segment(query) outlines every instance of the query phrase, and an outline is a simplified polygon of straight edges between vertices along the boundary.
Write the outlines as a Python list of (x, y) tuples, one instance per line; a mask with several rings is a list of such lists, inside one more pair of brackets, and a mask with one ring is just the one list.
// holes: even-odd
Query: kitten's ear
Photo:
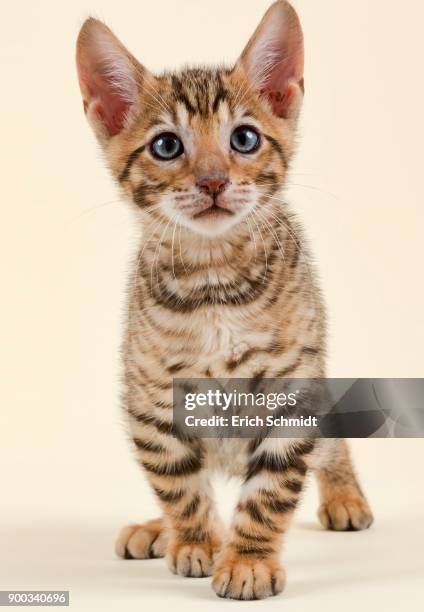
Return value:
[(97, 135), (102, 139), (107, 139), (121, 132), (126, 126), (136, 111), (141, 84), (146, 75), (146, 71), (125, 48), (106, 25), (93, 18), (88, 18), (82, 26), (77, 43), (77, 52), (76, 56), (79, 82), (84, 104), (84, 109), (91, 124)]
[(273, 113), (280, 118), (286, 118), (296, 117), (299, 111), (303, 96), (304, 86), (303, 76), (304, 66), (304, 49), (302, 28), (297, 14), (293, 7), (285, 0), (279, 0), (269, 8), (242, 54), (238, 64), (242, 68), (250, 83), (270, 103)]

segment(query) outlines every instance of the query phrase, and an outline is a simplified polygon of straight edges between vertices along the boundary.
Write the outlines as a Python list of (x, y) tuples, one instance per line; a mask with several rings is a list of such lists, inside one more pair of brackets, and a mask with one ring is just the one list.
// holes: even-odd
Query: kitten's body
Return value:
[[(234, 70), (190, 70), (154, 78), (127, 53), (106, 27), (91, 19), (84, 25), (79, 44), (80, 79), (87, 113), (105, 150), (109, 165), (143, 221), (143, 238), (130, 287), (129, 321), (125, 344), (125, 403), (137, 455), (163, 508), (164, 519), (123, 529), (116, 546), (120, 556), (142, 558), (167, 555), (172, 570), (183, 575), (200, 576), (214, 574), (213, 585), (218, 595), (242, 599), (262, 598), (282, 590), (285, 577), (278, 560), (282, 539), (295, 508), (309, 467), (317, 471), (321, 497), (320, 519), (327, 528), (342, 529), (368, 527), (373, 517), (355, 479), (345, 443), (339, 440), (178, 440), (172, 436), (172, 377), (189, 378), (321, 378), (325, 376), (324, 311), (299, 231), (278, 192), (283, 187), (292, 155), (296, 121), (303, 90), (303, 43), (297, 16), (285, 1), (273, 5)], [(212, 469), (222, 470), (245, 481), (229, 535), (225, 538), (215, 514), (208, 479)], [(233, 134), (247, 125), (260, 135), (258, 146), (243, 154), (233, 144)], [(169, 147), (180, 144), (173, 158), (156, 158), (155, 143), (171, 132)]]

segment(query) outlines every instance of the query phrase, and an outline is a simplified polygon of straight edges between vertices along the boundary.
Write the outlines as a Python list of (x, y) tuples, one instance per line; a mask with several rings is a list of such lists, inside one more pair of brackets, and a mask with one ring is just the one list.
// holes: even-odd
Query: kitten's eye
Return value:
[(249, 154), (255, 152), (259, 148), (260, 142), (260, 137), (258, 133), (254, 128), (247, 126), (240, 126), (233, 131), (231, 138), (231, 147), (236, 151), (243, 154)]
[(183, 145), (180, 139), (173, 133), (163, 133), (156, 137), (151, 143), (150, 148), (152, 155), (158, 159), (165, 160), (172, 160), (181, 155), (184, 151)]

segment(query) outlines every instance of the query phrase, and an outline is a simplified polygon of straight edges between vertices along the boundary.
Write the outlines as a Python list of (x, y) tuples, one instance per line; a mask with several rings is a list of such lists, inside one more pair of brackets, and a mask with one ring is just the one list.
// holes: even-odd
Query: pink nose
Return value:
[(212, 196), (215, 196), (224, 191), (227, 186), (229, 182), (227, 178), (223, 177), (202, 177), (197, 181), (197, 185), (202, 192)]

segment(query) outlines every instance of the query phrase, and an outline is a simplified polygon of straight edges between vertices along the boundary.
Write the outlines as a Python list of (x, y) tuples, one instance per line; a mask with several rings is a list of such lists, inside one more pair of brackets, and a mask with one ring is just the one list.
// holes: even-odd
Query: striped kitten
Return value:
[[(246, 600), (276, 595), (284, 588), (285, 574), (280, 562), (280, 551), (309, 469), (316, 471), (320, 493), (319, 517), (325, 528), (337, 530), (364, 529), (371, 525), (372, 513), (358, 485), (344, 440), (208, 440), (180, 441), (172, 436), (172, 382), (175, 375), (181, 378), (325, 377), (325, 332), (323, 308), (304, 249), (285, 202), (277, 194), (284, 186), (294, 146), (296, 124), (303, 96), (303, 37), (298, 17), (287, 1), (279, 0), (269, 9), (234, 68), (190, 69), (155, 76), (139, 63), (104, 24), (92, 18), (85, 21), (78, 39), (77, 62), (85, 112), (103, 149), (110, 169), (143, 225), (143, 237), (130, 290), (129, 318), (125, 344), (125, 403), (136, 453), (163, 511), (162, 518), (124, 528), (117, 541), (117, 554), (125, 558), (167, 557), (171, 571), (184, 576), (199, 577), (213, 575), (212, 585), (218, 596)], [(241, 493), (229, 533), (225, 535), (215, 512), (208, 476), (217, 468), (242, 479)]]

